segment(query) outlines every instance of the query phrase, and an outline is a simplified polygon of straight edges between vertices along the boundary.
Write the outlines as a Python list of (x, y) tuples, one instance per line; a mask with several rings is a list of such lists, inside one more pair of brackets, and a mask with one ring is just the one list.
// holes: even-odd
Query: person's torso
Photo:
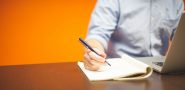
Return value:
[(120, 14), (118, 23), (116, 29), (112, 35), (109, 43), (107, 52), (110, 57), (118, 57), (122, 54), (125, 53), (135, 57), (152, 56), (158, 56), (165, 55), (168, 48), (169, 40), (172, 33), (176, 28), (179, 20), (181, 11), (179, 9), (177, 5), (181, 5), (178, 3), (183, 3), (179, 0), (118, 0), (119, 2), (119, 6)]

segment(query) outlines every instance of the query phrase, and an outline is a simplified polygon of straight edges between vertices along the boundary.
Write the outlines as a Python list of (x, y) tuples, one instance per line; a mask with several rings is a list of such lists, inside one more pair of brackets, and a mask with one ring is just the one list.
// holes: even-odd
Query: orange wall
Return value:
[(0, 65), (9, 65), (24, 64), (43, 63), (64, 62), (81, 60), (83, 55), (82, 46), (78, 41), (78, 39), (80, 36), (84, 38), (86, 33), (91, 13), (95, 4), (95, 0), (0, 0)]
[(43, 63), (64, 62), (82, 60), (83, 52), (82, 47), (78, 41), (78, 37), (85, 37), (91, 13), (95, 4), (96, 0), (0, 0), (0, 66), (3, 65), (29, 64), (38, 63)]

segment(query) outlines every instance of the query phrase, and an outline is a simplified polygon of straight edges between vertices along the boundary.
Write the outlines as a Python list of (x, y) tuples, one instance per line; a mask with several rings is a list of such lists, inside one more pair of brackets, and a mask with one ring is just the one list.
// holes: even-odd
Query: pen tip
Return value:
[(112, 65), (106, 61), (105, 62), (110, 66)]

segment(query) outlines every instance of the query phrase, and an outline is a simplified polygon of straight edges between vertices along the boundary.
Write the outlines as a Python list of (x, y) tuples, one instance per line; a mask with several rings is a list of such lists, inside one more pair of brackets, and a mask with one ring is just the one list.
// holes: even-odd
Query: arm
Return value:
[(95, 8), (92, 14), (90, 23), (89, 28), (88, 34), (86, 39), (87, 43), (97, 51), (100, 55), (101, 56), (99, 56), (87, 49), (83, 50), (85, 51), (84, 58), (84, 64), (86, 69), (93, 70), (98, 70), (100, 66), (104, 64), (106, 56), (105, 52), (107, 48), (109, 39), (110, 39), (111, 35), (114, 31), (117, 25), (118, 20), (119, 16), (118, 0), (98, 0)]
[(91, 39), (95, 39), (99, 41), (102, 45), (105, 50), (107, 50), (108, 43), (110, 39), (111, 35), (114, 31), (117, 26), (118, 21), (119, 17), (119, 12), (120, 14), (118, 0), (97, 0), (97, 3), (93, 12), (91, 18), (89, 26), (87, 35), (86, 40)]

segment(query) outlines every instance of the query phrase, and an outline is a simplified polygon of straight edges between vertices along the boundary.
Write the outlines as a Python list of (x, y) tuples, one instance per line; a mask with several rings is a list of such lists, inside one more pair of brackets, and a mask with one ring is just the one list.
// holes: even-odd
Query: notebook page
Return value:
[(136, 60), (136, 59), (129, 56), (125, 54), (124, 53), (121, 57), (122, 59), (131, 64), (140, 69), (143, 69), (141, 70), (148, 68), (146, 67), (150, 67), (150, 66), (140, 61)]
[(90, 80), (106, 80), (122, 77), (126, 77), (132, 75), (143, 73), (147, 72), (146, 71), (146, 69), (142, 70), (141, 68), (138, 68), (131, 64), (120, 58), (114, 58), (112, 59), (107, 59), (107, 61), (112, 65), (110, 66), (106, 65), (106, 64), (103, 66), (104, 70), (100, 71), (93, 71), (87, 70), (85, 69), (83, 64), (82, 62), (78, 62), (78, 64), (79, 66), (88, 78)]

